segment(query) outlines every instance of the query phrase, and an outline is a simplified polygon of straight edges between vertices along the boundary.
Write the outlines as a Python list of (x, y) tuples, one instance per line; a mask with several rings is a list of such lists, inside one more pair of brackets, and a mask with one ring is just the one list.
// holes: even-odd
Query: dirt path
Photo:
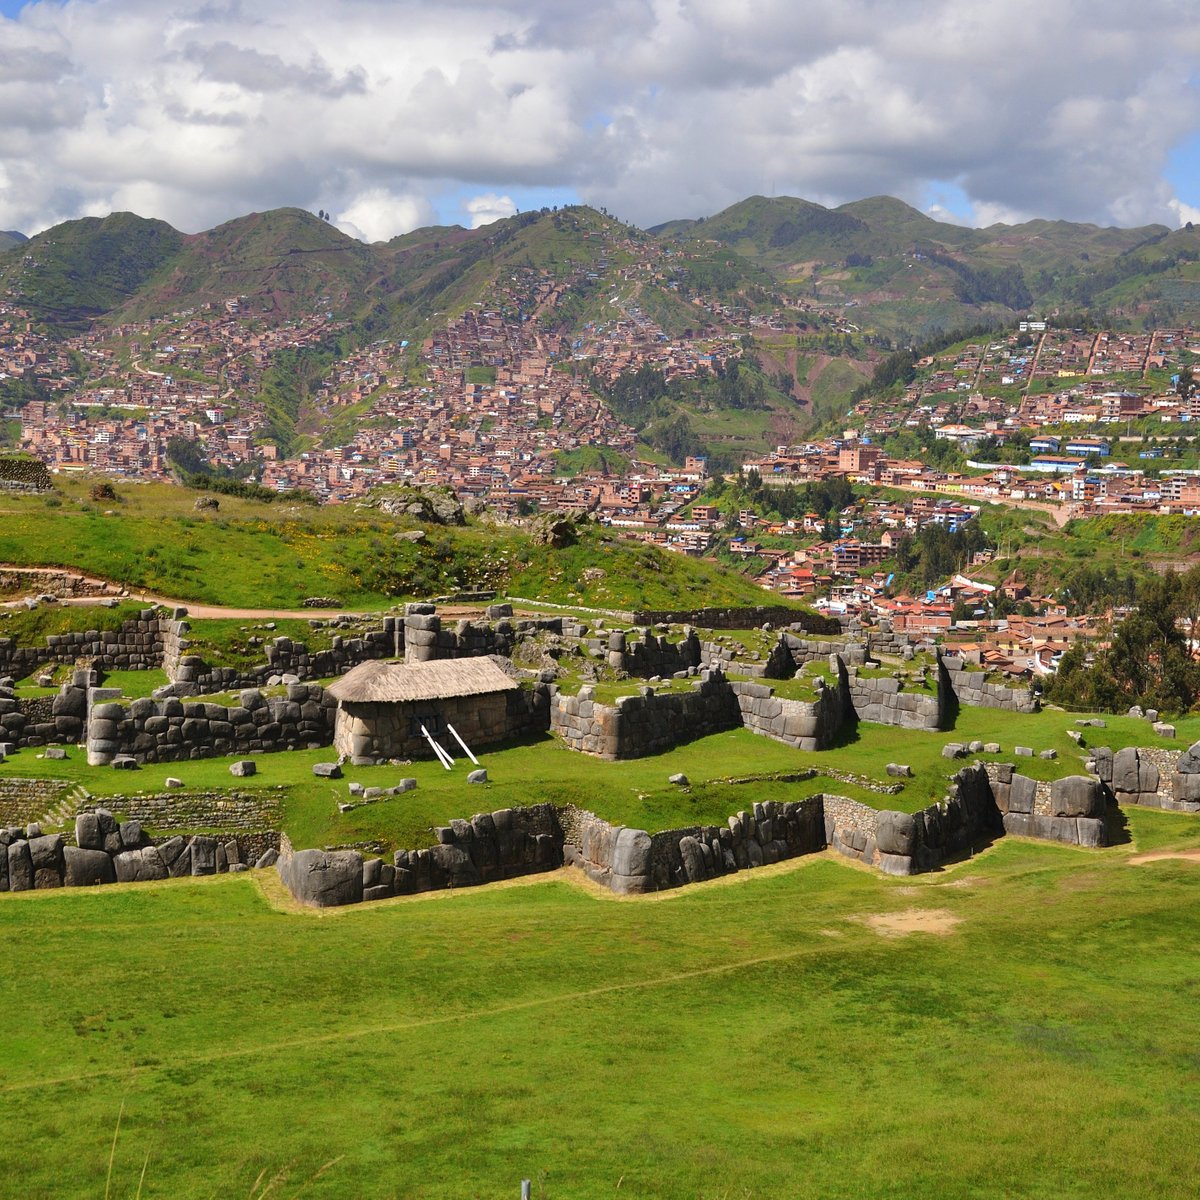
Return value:
[[(63, 567), (34, 567), (0, 564), (0, 571), (32, 575), (55, 573), (99, 587), (111, 589), (107, 594), (56, 598), (60, 605), (93, 606), (103, 600), (125, 599), (149, 605), (160, 605), (167, 608), (186, 608), (190, 617), (201, 619), (229, 618), (252, 619), (326, 618), (346, 613), (368, 615), (380, 612), (379, 608), (357, 609), (344, 607), (287, 609), (279, 608), (251, 608), (220, 606), (170, 598), (138, 587), (125, 587), (110, 580)], [(438, 605), (439, 615), (455, 619), (481, 616), (484, 610), (483, 605)], [(21, 599), (0, 602), (0, 607), (14, 607), (23, 603)], [(30, 594), (37, 590), (31, 587)]]
[(1133, 856), (1128, 859), (1130, 865), (1141, 865), (1153, 862), (1169, 860), (1176, 860), (1194, 862), (1200, 862), (1200, 849), (1190, 849), (1192, 850), (1150, 852)]

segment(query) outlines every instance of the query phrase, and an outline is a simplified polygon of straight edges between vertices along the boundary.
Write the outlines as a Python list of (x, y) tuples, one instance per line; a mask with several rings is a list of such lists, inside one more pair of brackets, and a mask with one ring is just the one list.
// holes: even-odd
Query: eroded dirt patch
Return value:
[(1200, 862), (1200, 848), (1187, 850), (1150, 852), (1133, 856), (1128, 860), (1131, 865), (1139, 865), (1156, 861), (1171, 860), (1179, 860), (1195, 862)]
[(911, 909), (902, 912), (877, 914), (854, 919), (860, 920), (869, 928), (884, 937), (900, 937), (915, 933), (927, 933), (943, 936), (950, 935), (962, 919), (944, 909)]

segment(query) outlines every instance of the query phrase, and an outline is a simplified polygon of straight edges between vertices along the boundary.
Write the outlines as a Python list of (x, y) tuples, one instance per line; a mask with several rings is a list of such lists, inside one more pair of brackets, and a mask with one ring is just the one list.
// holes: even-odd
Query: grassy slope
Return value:
[[(119, 501), (105, 510), (88, 501), (85, 481), (61, 479), (62, 503), (48, 506), (45, 498), (12, 495), (0, 499), (0, 561), (29, 565), (65, 565), (177, 599), (237, 606), (296, 608), (308, 596), (329, 596), (345, 607), (380, 608), (403, 596), (425, 596), (490, 587), (552, 602), (596, 604), (606, 607), (692, 607), (710, 604), (758, 604), (771, 600), (761, 589), (722, 568), (589, 531), (580, 545), (559, 552), (532, 545), (527, 535), (484, 527), (447, 529), (429, 526), (427, 539), (419, 544), (395, 540), (395, 532), (413, 526), (375, 511), (363, 513), (349, 506), (290, 507), (222, 496), (216, 514), (194, 511), (195, 493), (165, 485), (118, 485)], [(592, 565), (605, 573), (588, 581), (580, 573)]]
[[(29, 1197), (101, 1196), (118, 1119), (111, 1194), (133, 1196), (144, 1167), (147, 1196), (256, 1195), (278, 1173), (278, 1195), (452, 1197), (505, 1195), (532, 1177), (538, 1196), (720, 1196), (1159, 1197), (1192, 1195), (1197, 1166), (1194, 1032), (1182, 1002), (1195, 980), (1195, 863), (1126, 866), (1128, 847), (1096, 853), (1008, 841), (963, 869), (918, 880), (888, 880), (826, 858), (653, 899), (619, 903), (555, 881), (370, 906), (325, 918), (274, 912), (244, 876), (86, 892), (0, 897), (5, 1129), (0, 1168)], [(866, 920), (913, 909), (940, 909), (961, 922), (949, 936), (879, 937)], [(1174, 815), (1132, 811), (1129, 822), (1138, 845), (1200, 845), (1200, 825)]]

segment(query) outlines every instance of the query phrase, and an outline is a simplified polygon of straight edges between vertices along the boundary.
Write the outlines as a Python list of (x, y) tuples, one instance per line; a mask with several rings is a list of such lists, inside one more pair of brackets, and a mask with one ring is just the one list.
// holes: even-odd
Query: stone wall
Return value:
[(955, 854), (962, 853), (982, 837), (1002, 832), (1002, 824), (988, 775), (981, 765), (961, 768), (951, 780), (944, 800), (915, 813), (874, 809), (844, 797), (824, 796), (824, 815), (827, 841), (833, 849), (892, 875), (911, 875), (933, 870)]
[(758, 628), (767, 622), (779, 627), (790, 627), (806, 633), (819, 635), (838, 634), (842, 628), (836, 619), (805, 611), (781, 606), (756, 606), (750, 607), (705, 608), (692, 610), (644, 610), (633, 613), (633, 623), (645, 626), (664, 624), (690, 625), (708, 629), (743, 629)]
[(43, 645), (19, 645), (11, 638), (0, 637), (0, 675), (22, 680), (41, 666), (52, 663), (72, 665), (81, 659), (91, 660), (97, 667), (107, 670), (159, 669), (163, 662), (165, 632), (172, 621), (153, 609), (147, 609), (110, 630), (93, 629), (49, 635)]
[(1109, 790), (1118, 805), (1131, 804), (1189, 813), (1200, 812), (1200, 741), (1183, 753), (1154, 749), (1125, 748), (1114, 753), (1107, 747), (1093, 748), (1089, 767)]
[(821, 795), (798, 801), (764, 802), (730, 817), (725, 825), (688, 827), (650, 834), (643, 830), (614, 826), (591, 813), (569, 806), (559, 812), (564, 834), (564, 861), (584, 871), (592, 880), (619, 894), (637, 894), (676, 887), (818, 851), (826, 845)]
[(1099, 778), (1088, 776), (1070, 776), (1048, 783), (1031, 779), (1016, 772), (1013, 764), (991, 764), (986, 768), (997, 807), (1002, 815), (1005, 833), (1093, 848), (1107, 845), (1106, 819), (1107, 795)]
[(49, 595), (64, 599), (92, 597), (101, 598), (118, 597), (124, 589), (106, 581), (89, 579), (75, 572), (50, 568), (26, 568), (6, 566), (0, 569), (0, 595)]
[(816, 751), (833, 744), (850, 710), (850, 697), (845, 669), (838, 671), (837, 681), (833, 687), (824, 686), (818, 679), (815, 699), (810, 702), (776, 697), (772, 688), (764, 684), (735, 681), (729, 685), (737, 697), (743, 726), (756, 734), (768, 737), (805, 751)]
[(397, 617), (383, 617), (379, 628), (362, 630), (349, 637), (334, 635), (328, 648), (310, 650), (305, 642), (281, 635), (263, 646), (264, 661), (240, 668), (209, 665), (201, 655), (193, 654), (187, 636), (191, 627), (186, 620), (173, 621), (164, 635), (163, 668), (172, 684), (172, 692), (181, 696), (263, 687), (291, 675), (302, 681), (337, 676), (366, 661), (396, 657), (403, 654), (403, 624)]
[[(16, 747), (37, 747), (52, 744), (77, 744), (83, 740), (86, 705), (86, 688), (75, 681), (63, 685), (57, 696), (17, 698), (10, 679), (0, 681), (0, 741)], [(76, 672), (76, 679), (89, 677), (89, 672)]]
[(940, 657), (940, 663), (947, 673), (949, 686), (960, 704), (975, 707), (995, 708), (1017, 713), (1035, 713), (1040, 711), (1040, 698), (1030, 687), (1008, 687), (1002, 684), (989, 682), (984, 672), (966, 670), (961, 659), (954, 657)]
[(435, 830), (439, 844), (427, 849), (397, 851), (391, 864), (378, 858), (366, 859), (357, 851), (292, 850), (285, 848), (278, 862), (279, 875), (296, 899), (313, 906), (327, 907), (442, 889), (465, 887), (556, 869), (563, 863), (563, 832), (554, 806), (544, 804), (475, 815), (470, 821), (456, 820)]
[(73, 843), (62, 834), (42, 834), (38, 825), (0, 829), (0, 892), (162, 880), (173, 877), (196, 876), (242, 871), (252, 865), (269, 866), (275, 861), (279, 836), (267, 833), (218, 839), (205, 835), (169, 837), (157, 843), (148, 836), (137, 818), (118, 823), (110, 811), (99, 808), (76, 815)]
[(855, 714), (859, 720), (911, 729), (933, 731), (941, 728), (945, 715), (946, 695), (940, 672), (933, 693), (925, 691), (904, 691), (903, 680), (884, 676), (864, 676), (852, 667), (847, 670), (849, 696)]
[(781, 635), (780, 639), (797, 671), (812, 662), (831, 661), (835, 655), (848, 666), (863, 666), (868, 656), (866, 645), (860, 642), (801, 638), (786, 632)]
[(59, 779), (26, 779), (13, 777), (0, 779), (0, 827), (24, 825), (31, 821), (39, 820), (61, 801), (72, 787), (71, 781)]
[(291, 684), (285, 697), (266, 697), (254, 688), (243, 691), (238, 706), (184, 701), (176, 697), (122, 701), (116, 689), (89, 689), (86, 727), (88, 762), (92, 765), (105, 765), (118, 756), (131, 756), (141, 763), (168, 762), (243, 753), (313, 748), (332, 744), (335, 703), (318, 684)]
[(657, 694), (653, 687), (643, 686), (636, 695), (620, 697), (612, 707), (594, 702), (594, 688), (584, 685), (576, 696), (568, 696), (555, 689), (550, 701), (550, 731), (562, 736), (568, 747), (611, 760), (641, 757), (658, 753), (707, 735), (740, 726), (742, 719), (737, 697), (721, 671), (701, 672), (689, 692)]

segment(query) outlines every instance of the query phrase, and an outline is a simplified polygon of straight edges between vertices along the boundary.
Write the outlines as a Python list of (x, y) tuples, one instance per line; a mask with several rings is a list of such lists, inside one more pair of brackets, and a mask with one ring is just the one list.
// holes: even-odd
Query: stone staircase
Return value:
[(39, 823), (44, 830), (54, 830), (63, 829), (73, 837), (75, 816), (81, 810), (90, 807), (91, 795), (82, 784), (78, 784), (63, 793), (55, 805), (50, 808), (41, 818)]

